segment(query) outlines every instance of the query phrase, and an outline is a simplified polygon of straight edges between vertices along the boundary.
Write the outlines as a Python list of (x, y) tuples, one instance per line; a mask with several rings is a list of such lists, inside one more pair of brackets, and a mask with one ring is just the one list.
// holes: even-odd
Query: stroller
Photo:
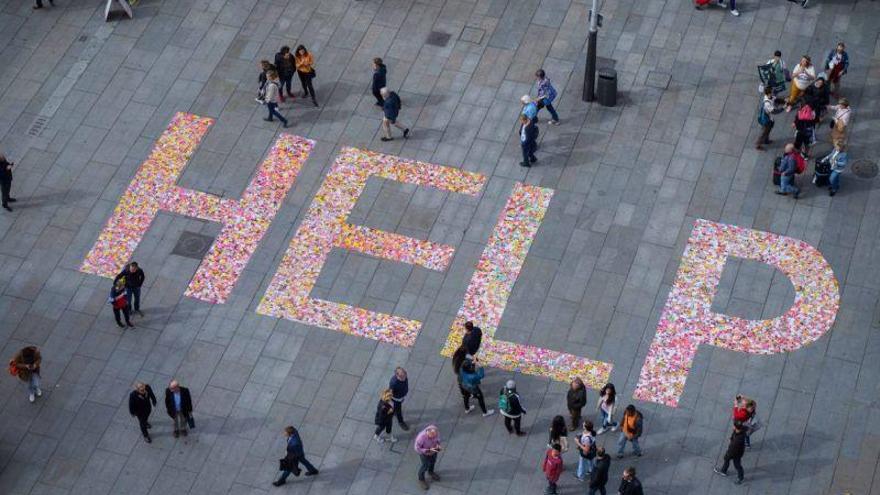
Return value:
[(829, 159), (826, 157), (816, 161), (814, 169), (814, 174), (811, 182), (817, 187), (828, 187), (830, 183), (831, 164)]

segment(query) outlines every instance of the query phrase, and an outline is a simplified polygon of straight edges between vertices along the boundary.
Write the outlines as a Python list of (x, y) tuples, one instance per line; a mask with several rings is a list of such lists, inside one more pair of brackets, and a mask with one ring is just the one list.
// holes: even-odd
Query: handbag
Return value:
[(290, 471), (290, 464), (286, 457), (284, 458), (279, 459), (279, 471)]
[(14, 360), (10, 360), (8, 366), (8, 370), (9, 374), (17, 378), (19, 374), (19, 370)]
[(312, 66), (311, 71), (311, 72), (309, 76), (312, 80), (313, 79), (316, 77), (316, 71)]
[(193, 429), (196, 427), (195, 424), (194, 418), (191, 416), (187, 416), (187, 418), (186, 418), (189, 428)]

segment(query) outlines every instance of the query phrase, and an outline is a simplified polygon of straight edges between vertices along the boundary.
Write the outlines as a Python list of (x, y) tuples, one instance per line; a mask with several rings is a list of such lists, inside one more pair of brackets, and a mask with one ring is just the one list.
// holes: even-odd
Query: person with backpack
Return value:
[(797, 113), (792, 126), (795, 130), (795, 137), (794, 148), (798, 151), (805, 157), (809, 157), (810, 147), (814, 140), (816, 114), (810, 105), (803, 103)]
[(606, 452), (604, 447), (598, 447), (596, 451), (596, 456), (594, 462), (594, 466), (590, 476), (588, 488), (588, 495), (595, 495), (597, 492), (601, 495), (606, 495), (606, 487), (608, 480), (610, 468), (610, 457)]
[(616, 391), (615, 386), (611, 383), (607, 383), (600, 391), (600, 397), (597, 403), (597, 409), (600, 415), (601, 426), (597, 434), (600, 435), (609, 429), (616, 432), (618, 424), (613, 419), (616, 402)]
[(537, 111), (546, 107), (551, 116), (550, 125), (559, 125), (559, 117), (552, 103), (557, 98), (557, 92), (543, 69), (539, 69), (535, 74), (538, 85), (538, 92), (536, 105)]
[(593, 463), (597, 453), (596, 434), (592, 421), (585, 421), (583, 424), (583, 431), (575, 440), (579, 455), (578, 465), (576, 473), (576, 477), (581, 481), (585, 481), (587, 476), (593, 471)]
[(742, 457), (744, 456), (746, 445), (746, 429), (741, 421), (734, 421), (734, 430), (731, 434), (728, 448), (725, 454), (723, 464), (720, 469), (717, 467), (713, 467), (713, 471), (722, 476), (727, 476), (727, 471), (731, 462), (732, 462), (737, 472), (737, 479), (734, 484), (742, 484), (744, 479), (744, 471), (741, 462)]
[(273, 116), (277, 117), (282, 123), (284, 128), (288, 128), (288, 120), (277, 111), (280, 94), (279, 77), (276, 71), (269, 71), (267, 74), (267, 81), (264, 101), (268, 110), (268, 117), (263, 120), (270, 122), (274, 121)]
[(466, 414), (473, 410), (474, 406), (470, 404), (470, 397), (476, 398), (481, 409), (483, 417), (488, 417), (495, 413), (495, 409), (487, 409), (482, 391), (480, 387), (481, 381), (485, 375), (484, 367), (480, 366), (476, 357), (468, 355), (461, 366), (460, 371), (459, 385), (462, 393), (464, 404)]
[(634, 405), (630, 404), (625, 409), (623, 417), (621, 421), (621, 434), (618, 441), (618, 449), (617, 458), (620, 459), (624, 457), (624, 451), (627, 441), (631, 442), (635, 454), (638, 458), (642, 456), (642, 452), (638, 441), (643, 431), (643, 418), (641, 413), (636, 409)]
[[(374, 434), (374, 440), (378, 443), (383, 443), (389, 440), (394, 443), (398, 440), (391, 434), (394, 416), (393, 393), (391, 389), (384, 389), (380, 395), (374, 420), (376, 427)], [(383, 429), (387, 438), (382, 435)]]
[(828, 77), (832, 92), (835, 97), (839, 97), (841, 78), (847, 73), (849, 62), (849, 58), (846, 49), (845, 43), (839, 42), (834, 49), (829, 52), (826, 58), (825, 64), (825, 68), (829, 73)]
[(805, 163), (803, 157), (797, 152), (793, 143), (789, 143), (785, 145), (784, 154), (781, 160), (779, 168), (780, 184), (776, 194), (785, 195), (792, 193), (795, 199), (799, 199), (800, 190), (795, 182), (795, 175), (802, 172), (805, 167)]
[(18, 351), (9, 362), (9, 373), (23, 382), (27, 384), (29, 402), (33, 403), (37, 397), (42, 397), (41, 382), (41, 354), (36, 346), (26, 346)]
[(383, 110), (384, 114), (382, 124), (383, 136), (380, 141), (386, 142), (393, 140), (391, 133), (391, 125), (402, 130), (404, 139), (407, 139), (410, 132), (409, 128), (402, 125), (398, 120), (399, 113), (402, 107), (402, 103), (397, 93), (389, 90), (384, 87), (380, 89), (380, 94), (384, 101), (383, 106)]
[(398, 421), (399, 426), (405, 431), (409, 430), (408, 424), (404, 421), (402, 411), (402, 405), (408, 392), (408, 378), (406, 370), (401, 367), (397, 367), (389, 383), (389, 388), (392, 392), (392, 400), (394, 408), (394, 413)]
[(569, 431), (574, 431), (581, 424), (581, 412), (587, 401), (587, 395), (585, 386), (583, 382), (579, 377), (575, 377), (570, 383), (570, 387), (567, 393), (567, 407), (569, 412), (571, 423), (569, 427)]
[(843, 172), (848, 162), (848, 155), (846, 149), (846, 144), (842, 142), (835, 143), (833, 151), (820, 161), (828, 163), (830, 170), (828, 190), (829, 190), (829, 196), (834, 196), (840, 188), (840, 176)]
[(776, 105), (772, 87), (768, 85), (764, 88), (763, 98), (758, 111), (758, 122), (761, 127), (761, 132), (755, 144), (755, 148), (764, 151), (764, 146), (771, 143), (769, 138), (771, 130), (774, 128), (775, 122), (771, 115), (782, 112), (782, 109)]
[(130, 307), (126, 293), (126, 283), (124, 278), (115, 281), (111, 288), (110, 294), (107, 302), (111, 305), (117, 325), (121, 328), (126, 327), (121, 322), (120, 314), (124, 316), (127, 327), (134, 327), (130, 320)]
[(553, 444), (545, 453), (545, 457), (542, 465), (542, 469), (548, 482), (548, 486), (545, 490), (545, 495), (557, 495), (557, 484), (563, 470), (564, 466), (561, 454), (561, 446), (558, 444)]
[(523, 414), (526, 414), (526, 410), (522, 407), (520, 397), (516, 390), (516, 383), (512, 380), (508, 380), (505, 386), (500, 391), (498, 404), (501, 415), (504, 416), (504, 425), (510, 435), (515, 432), (517, 436), (523, 436), (526, 434), (521, 429), (521, 419)]
[(292, 78), (296, 68), (295, 58), (291, 52), (289, 46), (282, 46), (274, 58), (276, 71), (280, 80), (278, 98), (282, 104), (284, 101), (284, 95), (285, 87), (288, 97), (294, 98), (292, 91)]

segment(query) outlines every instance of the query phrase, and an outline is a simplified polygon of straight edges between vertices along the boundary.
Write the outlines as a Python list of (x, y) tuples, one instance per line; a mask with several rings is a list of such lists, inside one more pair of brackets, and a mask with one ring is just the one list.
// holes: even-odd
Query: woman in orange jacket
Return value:
[(316, 99), (315, 91), (312, 84), (312, 81), (316, 75), (313, 65), (313, 57), (303, 45), (299, 45), (296, 49), (295, 54), (295, 58), (296, 70), (302, 85), (303, 91), (303, 98), (311, 96), (314, 106), (318, 106)]

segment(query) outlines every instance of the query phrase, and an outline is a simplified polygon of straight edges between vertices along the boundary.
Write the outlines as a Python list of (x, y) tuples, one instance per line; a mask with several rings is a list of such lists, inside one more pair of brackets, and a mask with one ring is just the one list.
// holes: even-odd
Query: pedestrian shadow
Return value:
[(88, 195), (86, 191), (74, 189), (66, 190), (26, 197), (19, 197), (18, 207), (24, 208), (39, 208), (49, 206), (58, 206), (70, 203), (67, 196), (75, 197), (80, 199)]

